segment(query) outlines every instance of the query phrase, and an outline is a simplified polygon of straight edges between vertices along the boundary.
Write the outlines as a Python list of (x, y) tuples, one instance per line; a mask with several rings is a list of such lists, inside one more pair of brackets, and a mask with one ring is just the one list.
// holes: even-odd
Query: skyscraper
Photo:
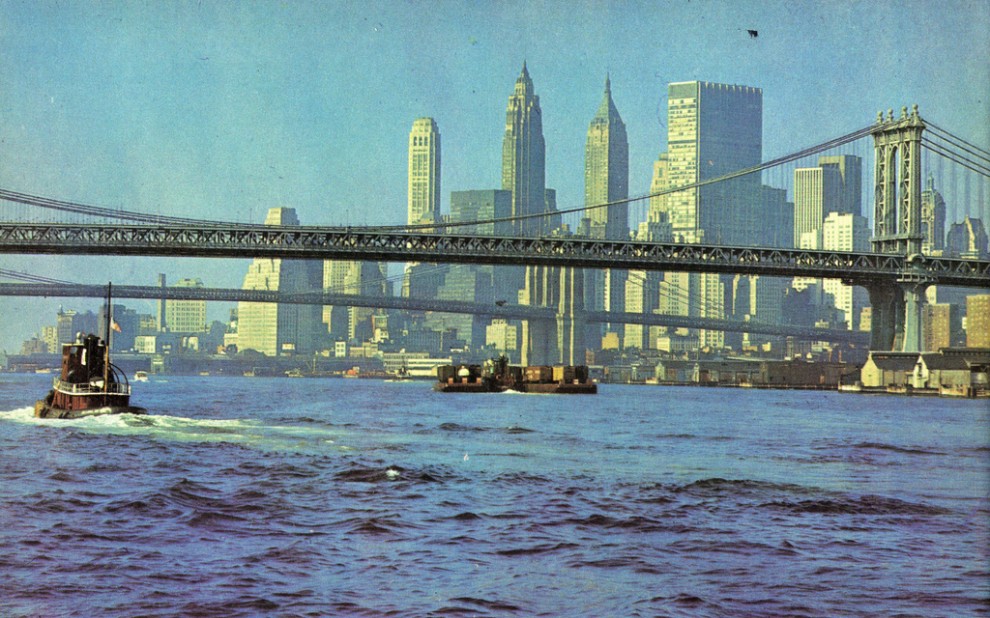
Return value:
[(990, 348), (990, 294), (978, 294), (966, 297), (966, 347), (975, 348)]
[(857, 215), (862, 215), (862, 158), (852, 155), (832, 155), (830, 156), (819, 156), (818, 166), (836, 169), (839, 173), (841, 185), (838, 203), (825, 212), (851, 213)]
[[(830, 212), (823, 224), (822, 233), (822, 248), (826, 250), (841, 251), (868, 251), (870, 235), (868, 220), (859, 214)], [(843, 312), (847, 328), (854, 330), (859, 330), (859, 319), (862, 308), (868, 304), (868, 297), (865, 288), (843, 284), (840, 279), (825, 279), (822, 284), (824, 291), (832, 296), (835, 308)]]
[(848, 213), (860, 215), (862, 199), (862, 158), (850, 155), (820, 156), (817, 167), (796, 169), (794, 173), (794, 246), (798, 247), (802, 245), (802, 234), (821, 230), (825, 218), (832, 212), (843, 214)]
[[(757, 165), (762, 161), (762, 89), (752, 87), (693, 81), (668, 84), (668, 150), (656, 163), (654, 189), (661, 190), (687, 186)], [(750, 174), (730, 180), (670, 193), (657, 199), (656, 210), (666, 212), (674, 242), (747, 245), (761, 244), (765, 234), (766, 218), (759, 174)], [(666, 273), (660, 303), (676, 314), (706, 317), (724, 318), (726, 309), (725, 289), (731, 289), (732, 278), (709, 273), (685, 275)], [(725, 341), (721, 332), (700, 330), (698, 334), (699, 345), (721, 347)]]
[[(609, 78), (607, 77), (602, 101), (588, 128), (585, 153), (585, 205), (591, 207), (626, 199), (628, 194), (629, 165), (626, 129), (612, 98)], [(589, 309), (622, 312), (625, 306), (625, 282), (628, 271), (606, 269), (602, 270), (588, 270), (584, 272), (585, 307)], [(590, 222), (590, 236), (595, 239), (625, 240), (629, 237), (628, 204), (622, 203), (587, 211)], [(602, 325), (593, 325), (591, 329), (598, 335), (590, 342), (597, 347), (601, 334)], [(609, 329), (622, 334), (622, 324), (610, 324)]]
[(820, 166), (809, 168), (797, 168), (794, 172), (794, 246), (800, 248), (810, 248), (811, 241), (803, 238), (805, 234), (820, 233), (825, 217), (834, 210), (840, 199), (842, 185), (840, 172), (837, 168)]
[[(542, 213), (546, 204), (545, 181), (545, 143), (542, 131), (542, 114), (538, 97), (535, 93), (532, 80), (524, 63), (507, 106), (502, 161), (502, 188), (512, 193), (512, 216)], [(530, 236), (538, 235), (545, 227), (541, 218), (536, 217), (515, 222), (515, 233)]]
[[(265, 303), (238, 302), (238, 349), (250, 349), (272, 356), (295, 353), (310, 353), (319, 349), (323, 341), (319, 306)], [(319, 262), (265, 258), (256, 258), (249, 267), (242, 286), (243, 290), (276, 290), (282, 292), (309, 292), (320, 288)], [(265, 225), (300, 225), (293, 208), (271, 208), (266, 216)]]
[(951, 225), (946, 238), (946, 250), (953, 256), (957, 256), (968, 259), (980, 259), (988, 253), (988, 235), (981, 219), (966, 216), (962, 222)]
[(413, 225), (428, 223), (435, 223), (438, 219), (440, 211), (441, 181), (441, 144), (440, 135), (436, 122), (431, 118), (420, 118), (415, 120), (409, 135), (408, 162), (408, 224)]
[[(165, 305), (165, 317), (169, 332), (182, 333), (199, 333), (208, 331), (206, 304), (206, 300), (166, 300)], [(184, 278), (178, 281), (174, 287), (189, 288), (203, 288), (203, 282), (199, 279)]]
[[(670, 84), (668, 88), (668, 120), (667, 187), (685, 186), (760, 164), (762, 155), (762, 90), (758, 88), (695, 81)], [(667, 195), (667, 205), (675, 240), (712, 244), (750, 244), (753, 235), (766, 224), (758, 215), (760, 179), (759, 174), (751, 174), (734, 179)]]
[[(594, 206), (626, 199), (628, 195), (629, 166), (628, 161), (628, 144), (625, 125), (612, 99), (610, 79), (606, 78), (604, 95), (596, 114), (590, 123), (587, 135), (585, 153), (585, 206)], [(595, 238), (625, 240), (628, 236), (628, 205), (623, 203), (605, 208), (597, 208), (587, 212), (591, 222), (591, 235)]]
[[(439, 130), (433, 118), (424, 117), (416, 119), (413, 124), (409, 136), (408, 153), (407, 194), (408, 210), (407, 221), (409, 225), (435, 224), (440, 217), (441, 175), (441, 143)], [(403, 297), (415, 296), (411, 290), (416, 287), (417, 280), (424, 277), (431, 278), (430, 273), (435, 272), (435, 266), (423, 267), (416, 263), (406, 263), (402, 287)]]
[(945, 234), (946, 204), (942, 196), (934, 187), (934, 178), (929, 175), (926, 189), (921, 194), (922, 205), (921, 218), (921, 228), (923, 237), (922, 244), (922, 253), (929, 255), (941, 255), (944, 248)]
[(458, 227), (458, 231), (465, 234), (473, 234), (502, 236), (511, 235), (513, 231), (513, 224), (508, 221), (492, 221), (510, 217), (512, 212), (512, 196), (510, 192), (505, 190), (471, 190), (451, 192), (450, 203), (452, 222), (464, 223), (474, 221), (489, 221), (482, 224)]

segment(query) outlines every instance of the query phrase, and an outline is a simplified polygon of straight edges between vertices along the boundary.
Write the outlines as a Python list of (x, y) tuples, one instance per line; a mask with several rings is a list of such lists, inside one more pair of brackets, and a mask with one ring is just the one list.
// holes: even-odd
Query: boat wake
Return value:
[[(35, 417), (31, 406), (7, 411), (0, 411), (0, 421), (43, 426), (55, 429), (69, 429), (96, 434), (128, 436), (145, 436), (167, 441), (188, 442), (223, 442), (260, 447), (266, 450), (302, 450), (334, 448), (344, 429), (317, 425), (268, 425), (261, 421), (249, 419), (197, 419), (179, 416), (150, 414), (118, 414), (89, 416), (72, 419), (48, 419)], [(347, 450), (343, 445), (335, 448)]]

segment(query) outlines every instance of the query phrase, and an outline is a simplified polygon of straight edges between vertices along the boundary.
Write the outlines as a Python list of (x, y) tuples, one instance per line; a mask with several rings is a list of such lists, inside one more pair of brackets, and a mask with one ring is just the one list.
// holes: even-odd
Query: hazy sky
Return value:
[[(990, 137), (990, 1), (973, 1), (609, 2), (364, 2), (57, 2), (0, 0), (0, 188), (87, 203), (185, 216), (260, 222), (269, 206), (294, 206), (303, 224), (368, 224), (405, 222), (407, 134), (415, 117), (434, 116), (442, 136), (443, 211), (447, 210), (450, 191), (499, 187), (505, 105), (525, 60), (540, 98), (547, 146), (547, 186), (556, 188), (560, 208), (583, 204), (583, 150), (587, 127), (601, 100), (606, 72), (611, 76), (613, 98), (627, 126), (630, 145), (630, 192), (648, 192), (653, 162), (666, 145), (666, 84), (695, 79), (761, 87), (764, 94), (764, 160), (869, 125), (878, 110), (918, 103), (923, 116), (985, 148)], [(246, 261), (130, 259), (118, 260), (0, 256), (0, 266), (85, 282), (152, 284), (158, 271), (173, 279), (200, 275), (208, 285), (240, 287)], [(56, 306), (95, 308), (97, 301), (70, 299), (58, 301), (0, 298), (0, 349), (18, 351), (21, 340), (53, 321)]]

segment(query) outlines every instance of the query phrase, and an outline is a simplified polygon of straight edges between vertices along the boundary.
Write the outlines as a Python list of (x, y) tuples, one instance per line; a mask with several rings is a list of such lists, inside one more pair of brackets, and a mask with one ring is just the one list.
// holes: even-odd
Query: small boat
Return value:
[(146, 414), (146, 409), (129, 405), (131, 390), (125, 374), (110, 362), (109, 348), (111, 321), (110, 287), (108, 285), (106, 339), (91, 334), (84, 336), (80, 332), (74, 343), (64, 344), (62, 350), (61, 372), (53, 380), (53, 386), (45, 398), (36, 402), (34, 416), (41, 418), (57, 418), (70, 419), (96, 415), (113, 414)]
[(386, 382), (404, 382), (411, 381), (412, 378), (406, 365), (404, 364), (393, 374), (387, 374)]
[(149, 380), (148, 373), (145, 371), (136, 371), (134, 377), (134, 382), (148, 382)]

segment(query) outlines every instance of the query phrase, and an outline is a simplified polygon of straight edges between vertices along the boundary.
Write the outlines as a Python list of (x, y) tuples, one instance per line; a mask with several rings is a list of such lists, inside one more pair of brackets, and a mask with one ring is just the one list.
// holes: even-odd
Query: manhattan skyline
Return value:
[[(1, 187), (98, 205), (192, 217), (260, 222), (270, 207), (294, 208), (303, 224), (396, 224), (406, 220), (408, 134), (415, 118), (434, 117), (444, 140), (442, 212), (449, 212), (450, 192), (499, 187), (505, 102), (524, 62), (540, 97), (546, 146), (546, 186), (556, 189), (559, 208), (579, 207), (584, 201), (584, 141), (607, 75), (629, 136), (630, 195), (648, 193), (654, 160), (666, 147), (667, 84), (697, 79), (757, 87), (764, 92), (763, 160), (869, 125), (878, 110), (918, 103), (922, 114), (978, 144), (990, 144), (990, 67), (990, 5), (959, 0), (935, 7), (925, 3), (611, 3), (349, 4), (129, 5), (0, 2), (0, 71), (8, 79), (0, 92)], [(211, 286), (238, 287), (247, 262), (143, 259), (73, 275), (69, 263), (108, 264), (96, 259), (3, 257), (3, 267), (87, 282), (152, 283), (157, 272), (167, 272), (170, 280), (198, 276)], [(59, 304), (87, 306), (77, 300), (0, 299), (3, 315), (40, 314), (48, 322)], [(10, 352), (27, 333), (18, 331), (0, 342)], [(898, 46), (919, 51), (907, 67)], [(960, 205), (948, 203), (950, 224), (973, 212), (952, 214)]]

